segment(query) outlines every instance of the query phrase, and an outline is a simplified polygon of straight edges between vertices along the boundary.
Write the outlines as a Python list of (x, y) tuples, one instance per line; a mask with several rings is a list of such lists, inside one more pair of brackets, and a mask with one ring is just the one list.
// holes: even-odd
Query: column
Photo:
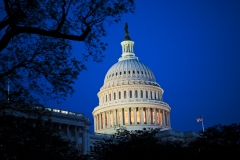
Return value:
[(120, 126), (123, 126), (123, 114), (122, 109), (119, 109), (120, 119)]
[(76, 126), (74, 126), (74, 140), (76, 144), (76, 149), (78, 149), (78, 127)]
[(70, 138), (70, 136), (69, 125), (66, 125), (66, 131), (67, 135), (66, 136), (67, 138), (65, 139), (69, 140)]
[(111, 114), (111, 118), (112, 116), (111, 120), (111, 124), (112, 126), (110, 127), (114, 127), (114, 119), (113, 121), (114, 117), (113, 113), (114, 114), (112, 109)]
[(107, 126), (109, 129), (110, 125), (110, 111), (107, 112), (108, 116), (107, 115), (108, 126)]
[(113, 110), (114, 114), (113, 113), (115, 122), (114, 126), (115, 124), (117, 127), (117, 119), (116, 114), (116, 110)]
[(105, 112), (103, 112), (103, 129), (107, 128), (106, 127), (106, 119)]
[(143, 124), (144, 124), (143, 113), (143, 108), (141, 106), (140, 111), (140, 123)]
[(100, 122), (99, 128), (101, 131), (102, 127), (102, 114), (100, 112), (99, 116)]
[(129, 113), (130, 108), (127, 108), (128, 120), (128, 125), (132, 124), (131, 123), (131, 118), (130, 120), (131, 115), (130, 117), (130, 111)]
[(158, 109), (158, 113), (159, 117), (158, 115), (159, 126), (161, 123), (161, 119), (160, 115), (162, 115), (160, 113), (160, 109)]
[(137, 124), (137, 113), (136, 112), (137, 108), (135, 106), (134, 111), (134, 123)]
[(94, 115), (93, 119), (94, 117), (94, 131), (96, 131), (96, 117)]
[(157, 117), (156, 108), (154, 108), (154, 124), (157, 125)]
[(165, 119), (165, 111), (163, 109), (162, 113), (163, 111), (163, 125), (166, 126)]
[(83, 129), (82, 127), (82, 145), (83, 153), (86, 154), (87, 150), (86, 152), (87, 147), (86, 140), (87, 140), (87, 136), (85, 132), (86, 132), (84, 127)]
[(147, 124), (151, 124), (150, 115), (150, 108), (147, 108)]

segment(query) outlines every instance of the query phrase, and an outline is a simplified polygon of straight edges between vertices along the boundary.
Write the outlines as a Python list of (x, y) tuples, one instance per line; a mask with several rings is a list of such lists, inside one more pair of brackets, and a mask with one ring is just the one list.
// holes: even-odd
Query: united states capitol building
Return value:
[(48, 108), (48, 110), (52, 112), (52, 122), (58, 126), (63, 132), (66, 138), (76, 142), (76, 148), (80, 149), (84, 154), (90, 151), (90, 146), (93, 142), (101, 139), (116, 132), (115, 128), (122, 126), (130, 130), (141, 130), (144, 128), (161, 128), (161, 132), (156, 135), (160, 138), (173, 138), (190, 139), (199, 135), (198, 133), (190, 131), (189, 132), (172, 131), (170, 115), (171, 111), (170, 105), (164, 102), (162, 97), (164, 92), (160, 85), (157, 82), (152, 71), (143, 63), (139, 59), (134, 52), (134, 43), (129, 36), (127, 23), (125, 29), (125, 37), (121, 44), (122, 48), (122, 52), (121, 56), (115, 64), (110, 68), (106, 74), (103, 85), (98, 93), (99, 105), (95, 107), (92, 113), (94, 120), (94, 133), (90, 132), (89, 128), (91, 124), (88, 118), (84, 116), (84, 114), (63, 110)]

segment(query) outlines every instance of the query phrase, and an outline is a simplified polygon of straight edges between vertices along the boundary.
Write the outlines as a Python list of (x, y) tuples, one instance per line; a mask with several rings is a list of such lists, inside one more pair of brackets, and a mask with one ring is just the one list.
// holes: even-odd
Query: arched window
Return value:
[(130, 74), (130, 71), (128, 71), (128, 74)]
[(146, 98), (148, 98), (148, 91), (146, 91)]
[(130, 89), (129, 96), (131, 99), (132, 97), (132, 91)]
[(126, 74), (126, 71), (124, 71), (124, 74)]
[(143, 71), (140, 72), (143, 74)]
[(116, 71), (116, 75), (117, 77), (117, 73)]
[(135, 71), (133, 71), (133, 74), (135, 74)]
[(120, 74), (121, 76), (121, 71)]
[(141, 89), (141, 98), (143, 98), (143, 91)]
[(152, 91), (150, 91), (150, 99), (152, 99)]
[(154, 99), (156, 99), (156, 90), (154, 93)]
[(124, 98), (126, 98), (126, 91), (124, 91)]
[(139, 71), (137, 71), (137, 74), (139, 74)]
[(111, 101), (111, 94), (109, 94), (109, 101)]
[(106, 103), (107, 101), (107, 94), (106, 96)]
[(116, 100), (116, 93), (114, 91), (114, 100)]
[(135, 98), (138, 98), (138, 93), (136, 89), (135, 92)]
[(119, 99), (121, 99), (121, 92), (119, 92)]

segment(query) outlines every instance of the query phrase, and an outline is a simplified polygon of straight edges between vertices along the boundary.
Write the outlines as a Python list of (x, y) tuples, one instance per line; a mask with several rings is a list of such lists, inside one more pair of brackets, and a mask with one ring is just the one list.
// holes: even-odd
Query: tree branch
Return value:
[(85, 23), (85, 24), (87, 27), (85, 31), (80, 35), (79, 36), (77, 35), (64, 34), (60, 33), (56, 30), (44, 30), (39, 28), (27, 27), (20, 27), (22, 26), (12, 28), (4, 35), (0, 41), (0, 52), (6, 47), (12, 38), (18, 34), (22, 33), (35, 34), (41, 35), (44, 36), (52, 37), (56, 38), (60, 38), (77, 41), (84, 41), (88, 34), (91, 30), (91, 27)]
[(8, 18), (6, 19), (1, 22), (0, 23), (0, 30), (1, 30), (8, 25), (9, 25), (10, 21), (10, 19)]

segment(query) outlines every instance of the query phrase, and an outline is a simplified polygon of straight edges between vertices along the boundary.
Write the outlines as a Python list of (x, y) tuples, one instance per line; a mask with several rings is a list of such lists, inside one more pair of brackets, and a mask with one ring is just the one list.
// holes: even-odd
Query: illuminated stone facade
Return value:
[(97, 133), (102, 133), (111, 134), (115, 132), (115, 127), (123, 126), (130, 130), (141, 130), (144, 128), (156, 128), (160, 127), (166, 130), (171, 130), (170, 115), (170, 111), (171, 109), (167, 103), (163, 102), (162, 98), (163, 90), (160, 86), (156, 81), (153, 73), (148, 67), (138, 60), (134, 53), (134, 42), (129, 38), (121, 42), (122, 48), (122, 55), (119, 59), (117, 63), (112, 66), (107, 73), (105, 77), (104, 84), (101, 88), (98, 94), (99, 102), (99, 106), (95, 107), (93, 111), (94, 123), (94, 131)]

